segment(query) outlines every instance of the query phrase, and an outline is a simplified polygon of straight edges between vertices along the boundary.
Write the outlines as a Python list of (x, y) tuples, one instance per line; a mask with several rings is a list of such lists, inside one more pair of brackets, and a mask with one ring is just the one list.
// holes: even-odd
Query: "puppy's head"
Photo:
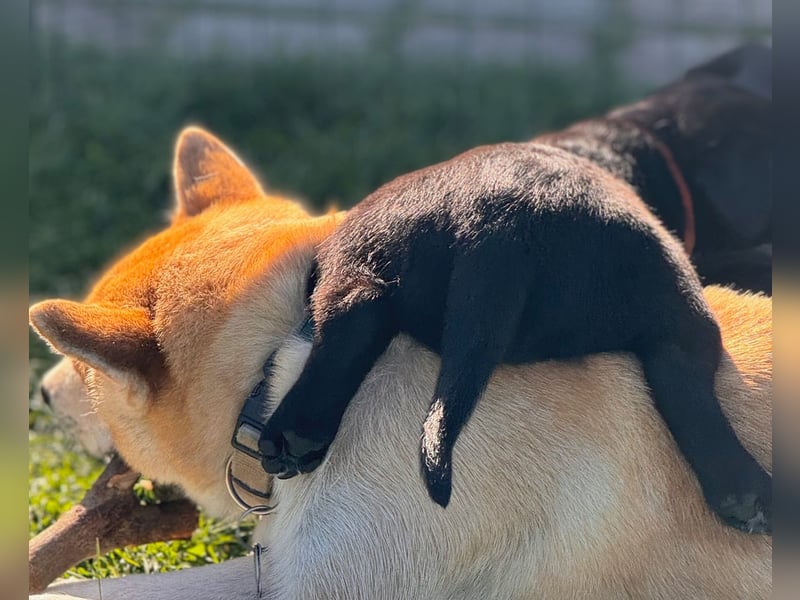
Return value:
[[(683, 77), (636, 103), (611, 111), (609, 117), (636, 122), (666, 145), (689, 189), (696, 223), (698, 253), (750, 247), (771, 242), (771, 201), (769, 187), (771, 176), (771, 49), (762, 46), (748, 45), (733, 50), (692, 69)], [(668, 205), (659, 210), (671, 210)]]
[(332, 230), (339, 216), (312, 218), (298, 202), (265, 193), (251, 172), (234, 153), (209, 133), (194, 127), (184, 130), (177, 141), (174, 165), (176, 206), (169, 226), (120, 258), (104, 272), (83, 302), (58, 299), (40, 302), (30, 307), (30, 323), (55, 351), (67, 357), (44, 377), (43, 388), (57, 413), (78, 426), (73, 428), (92, 452), (105, 452), (114, 446), (132, 467), (155, 479), (183, 486), (187, 494), (213, 513), (226, 515), (233, 507), (226, 495), (222, 474), (236, 417), (249, 390), (258, 379), (262, 362), (294, 326), (302, 311), (305, 280), (316, 247)]

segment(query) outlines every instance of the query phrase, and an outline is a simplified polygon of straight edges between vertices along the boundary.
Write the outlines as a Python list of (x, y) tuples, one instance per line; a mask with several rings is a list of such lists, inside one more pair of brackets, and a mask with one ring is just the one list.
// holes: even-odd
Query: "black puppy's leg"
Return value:
[(322, 461), (337, 432), (347, 406), (378, 357), (383, 353), (394, 334), (387, 311), (387, 298), (378, 297), (354, 304), (324, 321), (319, 327), (308, 359), (297, 381), (268, 420), (262, 432), (259, 445), (262, 456), (262, 465), (267, 472), (282, 478), (293, 477), (299, 473), (313, 471)]
[(645, 375), (652, 392), (657, 407), (684, 456), (696, 474), (707, 502), (723, 521), (740, 530), (752, 533), (766, 533), (771, 531), (771, 477), (742, 445), (722, 410), (714, 391), (715, 378), (721, 355), (721, 343), (719, 331), (714, 322), (704, 321), (682, 329), (684, 333), (679, 340), (660, 341), (645, 351), (642, 357)]
[(453, 276), (449, 285), (441, 348), (441, 366), (433, 398), (424, 424), (421, 445), (421, 469), (430, 497), (443, 508), (448, 505), (452, 490), (452, 451), (460, 432), (470, 417), (496, 366), (501, 363), (516, 333), (526, 297), (526, 285), (518, 278), (497, 267), (506, 263), (487, 255), (486, 259), (463, 259), (463, 263), (454, 265)]

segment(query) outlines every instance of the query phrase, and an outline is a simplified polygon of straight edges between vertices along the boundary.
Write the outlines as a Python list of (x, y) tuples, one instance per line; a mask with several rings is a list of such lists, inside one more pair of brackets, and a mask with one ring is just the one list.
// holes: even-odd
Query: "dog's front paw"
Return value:
[(308, 434), (304, 435), (292, 430), (283, 431), (276, 427), (271, 426), (271, 420), (264, 428), (259, 443), (259, 449), (262, 456), (262, 466), (266, 472), (271, 474), (280, 479), (287, 479), (302, 473), (307, 473), (312, 471), (320, 465), (324, 458), (330, 445), (331, 440), (324, 437), (316, 439)]

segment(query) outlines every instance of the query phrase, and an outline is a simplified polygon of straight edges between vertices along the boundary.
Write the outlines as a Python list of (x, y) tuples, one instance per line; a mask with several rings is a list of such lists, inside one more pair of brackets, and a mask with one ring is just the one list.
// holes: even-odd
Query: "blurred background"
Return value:
[[(32, 68), (30, 135), (30, 301), (51, 297), (80, 298), (94, 274), (126, 247), (163, 224), (171, 202), (171, 151), (176, 133), (187, 123), (201, 123), (231, 144), (263, 177), (267, 187), (301, 196), (313, 207), (348, 206), (396, 175), (440, 161), (478, 144), (525, 139), (632, 100), (682, 74), (688, 68), (749, 40), (771, 41), (772, 0), (31, 0)], [(30, 534), (37, 533), (80, 497), (100, 467), (60, 434), (36, 395), (36, 379), (56, 359), (33, 334), (30, 339)], [(189, 543), (153, 545), (87, 561), (72, 574), (90, 576), (168, 569), (217, 560), (246, 551), (229, 528), (204, 520), (198, 534)]]

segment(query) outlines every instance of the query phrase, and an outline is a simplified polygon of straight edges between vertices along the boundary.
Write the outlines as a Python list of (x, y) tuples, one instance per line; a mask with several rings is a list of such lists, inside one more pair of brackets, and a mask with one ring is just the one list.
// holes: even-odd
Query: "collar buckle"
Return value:
[[(258, 443), (264, 423), (262, 412), (267, 398), (267, 382), (266, 378), (259, 381), (250, 393), (238, 417), (231, 440), (231, 444), (234, 449), (242, 452), (255, 459), (260, 459), (261, 455), (258, 447)], [(275, 352), (267, 359), (266, 371), (269, 364), (270, 371)]]
[[(261, 467), (261, 454), (259, 448), (259, 441), (265, 422), (264, 415), (267, 402), (270, 383), (277, 349), (270, 354), (263, 367), (263, 377), (254, 387), (245, 401), (237, 420), (231, 440), (233, 451), (225, 466), (225, 480), (228, 492), (232, 499), (248, 514), (263, 516), (272, 513), (276, 507), (266, 504), (271, 497), (272, 479)], [(313, 339), (314, 331), (314, 321), (307, 312), (301, 323), (293, 334), (307, 340)]]

